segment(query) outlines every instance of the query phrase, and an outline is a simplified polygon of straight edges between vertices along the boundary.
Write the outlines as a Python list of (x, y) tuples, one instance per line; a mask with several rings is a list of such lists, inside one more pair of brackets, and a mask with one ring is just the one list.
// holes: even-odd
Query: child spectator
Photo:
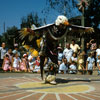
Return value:
[(98, 71), (98, 75), (100, 75), (100, 54), (98, 57), (97, 63)]
[(40, 72), (40, 57), (38, 56), (35, 62), (35, 69), (34, 67), (33, 72), (41, 73)]
[(93, 70), (95, 67), (95, 61), (94, 56), (94, 52), (90, 52), (92, 53), (89, 53), (86, 64), (86, 70), (87, 70), (89, 75), (92, 75), (93, 71)]
[(12, 59), (12, 64), (13, 62), (12, 66), (13, 64), (13, 68), (15, 72), (20, 71), (20, 59), (18, 53), (16, 53)]
[(76, 68), (77, 70), (76, 62), (74, 61), (72, 61), (70, 67), (69, 65), (70, 71), (69, 73), (74, 74), (76, 74)]
[(18, 50), (18, 44), (14, 44), (14, 50), (12, 51), (14, 55), (15, 54), (17, 53), (20, 57), (20, 52)]
[(12, 48), (8, 49), (7, 53), (6, 53), (9, 57), (11, 64), (12, 62), (12, 58), (13, 54), (12, 53), (12, 49), (10, 49)]
[(76, 73), (77, 65), (77, 53), (75, 51), (70, 59), (70, 66), (69, 67), (71, 71), (69, 72), (72, 73)]
[(29, 65), (30, 71), (33, 71), (36, 58), (31, 54), (30, 54), (28, 58), (29, 62)]
[(72, 63), (73, 60), (76, 64), (77, 66), (77, 53), (75, 51), (70, 59), (70, 63)]
[(59, 69), (59, 73), (66, 74), (66, 73), (68, 70), (67, 59), (64, 57), (62, 60), (62, 64), (60, 64)]
[(85, 54), (81, 53), (80, 54), (78, 57), (78, 69), (80, 74), (84, 74), (84, 69), (85, 71), (84, 64), (84, 55)]
[(24, 54), (21, 60), (20, 65), (20, 69), (21, 71), (25, 71), (26, 72), (27, 71), (26, 66), (25, 54)]
[(58, 49), (58, 65), (60, 65), (62, 61), (63, 55), (63, 49), (60, 47), (56, 48)]
[(28, 55), (26, 54), (23, 55), (23, 56), (25, 60), (27, 72), (30, 72), (29, 63), (28, 59)]
[(11, 61), (10, 63), (9, 55), (6, 54), (3, 61), (3, 66), (2, 67), (5, 72), (9, 70), (10, 70), (11, 73)]

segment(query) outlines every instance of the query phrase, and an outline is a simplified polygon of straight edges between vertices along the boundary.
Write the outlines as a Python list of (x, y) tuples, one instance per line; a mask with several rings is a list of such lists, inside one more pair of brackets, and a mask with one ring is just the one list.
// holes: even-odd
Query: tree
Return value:
[(100, 0), (90, 0), (90, 3), (88, 7), (85, 11), (85, 26), (92, 26), (95, 30), (95, 34), (92, 35), (92, 38), (96, 38), (97, 42), (99, 42), (100, 44), (99, 36), (100, 38)]
[(8, 27), (6, 32), (2, 34), (1, 42), (5, 42), (7, 47), (9, 48), (13, 48), (14, 42), (15, 42), (15, 38), (14, 38), (18, 29), (18, 28), (14, 26), (12, 27)]
[(86, 24), (84, 25), (88, 26), (92, 26), (97, 29), (100, 27), (98, 27), (100, 23), (100, 1), (98, 0), (91, 0), (90, 3), (90, 5), (89, 5), (87, 10), (86, 8), (85, 15), (86, 22), (85, 20)]
[(1, 42), (2, 36), (0, 34), (0, 47), (2, 42), (2, 40)]
[(21, 22), (21, 28), (26, 28), (24, 27), (30, 28), (32, 24), (36, 25), (37, 27), (41, 26), (42, 22), (42, 19), (38, 17), (38, 14), (33, 12), (33, 13), (28, 14), (26, 17), (22, 17)]
[(51, 14), (49, 15), (52, 15), (52, 11), (53, 9), (55, 13), (53, 13), (53, 16), (56, 12), (58, 14), (68, 16), (66, 17), (70, 18), (80, 15), (80, 13), (77, 8), (76, 6), (77, 6), (78, 1), (76, 0), (46, 0), (46, 3), (47, 7), (43, 9), (42, 14), (43, 12), (46, 17), (47, 17), (50, 12)]

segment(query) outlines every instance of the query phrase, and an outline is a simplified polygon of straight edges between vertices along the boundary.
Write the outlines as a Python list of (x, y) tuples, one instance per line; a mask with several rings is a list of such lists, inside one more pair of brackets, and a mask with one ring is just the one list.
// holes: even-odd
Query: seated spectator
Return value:
[(17, 53), (19, 56), (20, 58), (20, 52), (18, 50), (18, 44), (14, 44), (14, 51), (13, 49), (12, 53), (15, 54)]
[(10, 49), (12, 48), (8, 49), (7, 53), (6, 53), (9, 57), (11, 64), (12, 62), (13, 53), (12, 55), (12, 49)]
[(77, 66), (77, 53), (75, 51), (70, 59), (70, 63), (72, 63), (74, 61), (76, 64)]
[(21, 59), (20, 65), (20, 69), (21, 71), (25, 71), (26, 72), (27, 71), (26, 67), (26, 63), (25, 56), (24, 54), (23, 57)]
[(34, 66), (36, 58), (31, 54), (30, 54), (28, 58), (30, 71), (32, 72), (34, 68), (35, 64)]
[(60, 47), (56, 48), (58, 49), (58, 65), (60, 65), (62, 61), (63, 55), (63, 49)]
[(89, 75), (92, 75), (93, 71), (93, 70), (95, 67), (95, 61), (94, 56), (94, 52), (90, 52), (92, 53), (89, 53), (86, 64), (86, 70), (87, 70)]
[(12, 63), (13, 69), (15, 72), (19, 72), (20, 70), (20, 61), (19, 54), (18, 53), (14, 54), (14, 57), (12, 59)]
[(59, 67), (59, 73), (66, 74), (66, 73), (68, 70), (67, 59), (64, 57), (62, 60), (62, 62)]
[(76, 74), (77, 70), (76, 72), (77, 68), (76, 63), (75, 61), (72, 61), (71, 65), (69, 67), (70, 70), (69, 73), (74, 74)]
[(98, 71), (98, 75), (100, 75), (100, 55), (98, 56), (97, 65)]
[(2, 67), (5, 72), (9, 70), (10, 70), (11, 73), (11, 68), (12, 70), (11, 65), (11, 64), (10, 60), (9, 55), (6, 54), (4, 58)]
[(24, 57), (25, 61), (27, 72), (30, 72), (29, 63), (28, 58), (28, 54), (23, 54), (23, 59)]
[(41, 73), (40, 72), (40, 59), (39, 55), (36, 59), (34, 66), (35, 64), (35, 66), (33, 70), (33, 72)]
[(70, 47), (70, 44), (68, 43), (67, 42), (66, 47), (63, 52), (63, 56), (66, 57), (68, 65), (69, 67), (70, 63), (70, 58), (72, 57), (73, 51)]

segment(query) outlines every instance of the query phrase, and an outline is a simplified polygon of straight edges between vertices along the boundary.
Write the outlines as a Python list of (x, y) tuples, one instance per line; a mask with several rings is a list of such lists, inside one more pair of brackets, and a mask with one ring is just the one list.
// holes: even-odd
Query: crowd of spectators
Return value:
[(75, 39), (74, 41), (73, 39), (71, 44), (69, 43), (66, 44), (66, 48), (64, 50), (61, 48), (59, 48), (58, 55), (59, 72), (60, 73), (67, 73), (76, 74), (78, 72), (81, 74), (89, 73), (87, 74), (92, 75), (94, 70), (97, 69), (98, 71), (98, 75), (100, 75), (100, 46), (97, 47), (97, 45), (94, 39), (93, 39), (91, 40), (87, 43), (86, 44), (86, 45), (83, 51), (81, 51), (81, 47), (77, 44), (75, 43)]
[(22, 72), (20, 71), (29, 72), (40, 72), (40, 57), (39, 56), (37, 57), (33, 57), (33, 55), (25, 52), (24, 52), (21, 57), (21, 54), (18, 49), (18, 44), (14, 44), (14, 50), (10, 49), (7, 50), (6, 48), (6, 44), (4, 43), (2, 43), (2, 46), (0, 48), (0, 55), (1, 53), (0, 58), (0, 66), (3, 70), (5, 72), (9, 71), (12, 72), (12, 71), (15, 72)]
[[(64, 73), (76, 74), (78, 71), (81, 74), (86, 74), (84, 73), (88, 72), (88, 74), (92, 75), (94, 69), (97, 68), (98, 70), (98, 75), (100, 75), (100, 45), (98, 48), (94, 38), (87, 43), (86, 44), (84, 51), (81, 51), (81, 47), (77, 44), (76, 43), (73, 39), (71, 43), (66, 43), (66, 47), (64, 50), (62, 47), (58, 47), (58, 73), (66, 74)], [(10, 72), (14, 71), (15, 72), (22, 72), (20, 71), (29, 72), (35, 72), (40, 73), (40, 56), (36, 57), (34, 57), (31, 53), (27, 52), (29, 53), (24, 52), (23, 54), (20, 53), (18, 49), (18, 44), (14, 44), (14, 50), (10, 49), (6, 50), (6, 44), (4, 43), (3, 42), (0, 48), (0, 68), (1, 66), (5, 73), (6, 72), (9, 70)], [(48, 57), (45, 61), (44, 65), (45, 65), (44, 69), (48, 67), (49, 62), (51, 62), (51, 61)]]

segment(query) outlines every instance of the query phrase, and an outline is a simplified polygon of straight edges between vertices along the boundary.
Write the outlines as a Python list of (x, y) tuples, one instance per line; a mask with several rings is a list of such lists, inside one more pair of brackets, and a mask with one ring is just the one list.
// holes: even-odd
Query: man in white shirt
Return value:
[(67, 42), (66, 47), (63, 52), (63, 56), (65, 56), (67, 60), (67, 62), (69, 62), (71, 57), (72, 57), (73, 51), (70, 47), (70, 44), (68, 43)]
[(72, 40), (72, 45), (71, 43), (70, 47), (74, 52), (78, 53), (80, 49), (79, 45), (77, 44), (75, 44), (75, 40)]
[(3, 60), (6, 53), (7, 52), (5, 48), (5, 43), (3, 42), (1, 47), (0, 48), (0, 67), (2, 67)]

